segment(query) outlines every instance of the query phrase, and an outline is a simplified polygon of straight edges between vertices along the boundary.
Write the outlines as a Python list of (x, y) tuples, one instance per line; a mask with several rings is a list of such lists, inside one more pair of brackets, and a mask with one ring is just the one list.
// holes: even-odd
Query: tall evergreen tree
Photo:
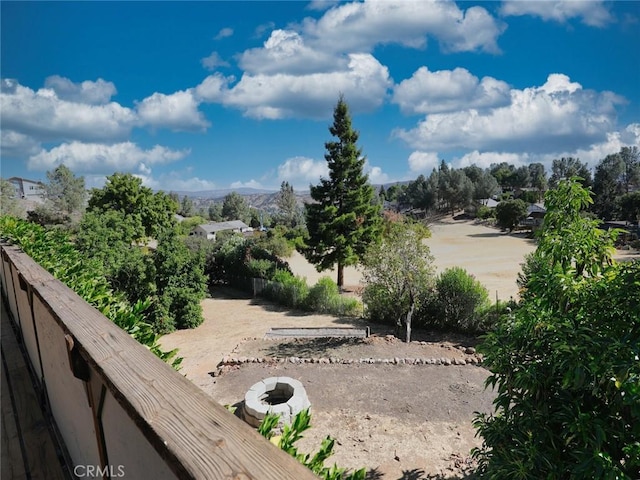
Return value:
[(337, 285), (342, 288), (344, 281), (344, 266), (357, 264), (370, 243), (379, 242), (381, 229), (381, 218), (379, 205), (375, 205), (373, 201), (374, 191), (363, 171), (365, 160), (356, 144), (359, 136), (353, 129), (348, 106), (341, 95), (334, 110), (334, 123), (328, 130), (338, 140), (325, 143), (326, 152), (325, 157), (328, 163), (329, 179), (321, 178), (320, 184), (310, 187), (310, 193), (314, 203), (305, 204), (305, 211), (309, 237), (304, 255), (320, 271), (328, 269), (337, 264)]

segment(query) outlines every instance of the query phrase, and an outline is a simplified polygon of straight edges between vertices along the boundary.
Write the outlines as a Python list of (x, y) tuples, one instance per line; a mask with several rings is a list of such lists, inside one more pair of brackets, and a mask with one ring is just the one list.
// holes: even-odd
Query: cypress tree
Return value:
[(348, 106), (341, 95), (334, 111), (334, 123), (329, 128), (330, 133), (338, 139), (325, 143), (325, 158), (328, 162), (329, 178), (321, 178), (320, 184), (310, 187), (310, 194), (314, 202), (305, 205), (305, 211), (309, 237), (304, 254), (308, 261), (316, 265), (318, 271), (329, 269), (337, 264), (337, 285), (342, 288), (344, 281), (343, 271), (345, 266), (357, 264), (370, 243), (379, 241), (381, 233), (381, 218), (379, 205), (374, 204), (374, 190), (363, 171), (365, 160), (356, 144), (359, 136), (357, 131), (353, 131)]

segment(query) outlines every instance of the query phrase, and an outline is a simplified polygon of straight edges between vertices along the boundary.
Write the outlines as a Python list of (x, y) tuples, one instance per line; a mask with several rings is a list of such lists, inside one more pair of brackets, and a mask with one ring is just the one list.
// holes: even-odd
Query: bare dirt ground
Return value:
[[(481, 281), (489, 291), (491, 298), (495, 300), (496, 292), (501, 300), (505, 300), (518, 295), (516, 279), (525, 255), (535, 249), (534, 240), (526, 238), (526, 234), (509, 234), (501, 232), (497, 229), (475, 223), (471, 220), (456, 220), (449, 217), (429, 225), (432, 237), (425, 240), (431, 251), (438, 272), (453, 266), (463, 267)], [(308, 283), (312, 286), (321, 276), (329, 276), (335, 280), (336, 276), (335, 270), (318, 273), (297, 251), (288, 261), (293, 272), (297, 275), (307, 278)], [(358, 286), (363, 275), (356, 267), (346, 267), (345, 272), (345, 286)]]
[[(316, 450), (324, 436), (330, 435), (337, 439), (333, 461), (348, 468), (367, 467), (370, 479), (396, 480), (463, 478), (469, 466), (469, 450), (480, 443), (471, 424), (474, 411), (490, 412), (493, 394), (482, 387), (489, 372), (477, 365), (389, 364), (358, 363), (357, 359), (426, 358), (466, 359), (466, 348), (475, 346), (476, 339), (415, 332), (417, 343), (405, 344), (385, 337), (390, 331), (371, 325), (374, 338), (367, 341), (261, 340), (271, 327), (306, 327), (365, 326), (362, 320), (291, 311), (259, 299), (253, 299), (233, 290), (220, 288), (202, 303), (205, 322), (196, 329), (175, 332), (162, 338), (163, 348), (178, 348), (183, 359), (182, 373), (221, 404), (237, 404), (254, 382), (270, 376), (289, 376), (302, 381), (312, 405), (313, 427), (299, 444), (303, 451)], [(448, 219), (431, 225), (432, 237), (427, 241), (439, 270), (455, 265), (465, 268), (486, 286), (492, 295), (504, 299), (517, 295), (516, 277), (525, 254), (536, 248), (533, 242), (519, 235), (510, 235), (467, 221)], [(230, 355), (241, 357), (334, 357), (356, 359), (353, 364), (281, 363), (250, 363), (217, 369), (223, 358)], [(335, 276), (335, 272), (318, 272), (297, 253), (289, 260), (293, 271), (312, 284), (323, 275)], [(345, 285), (358, 287), (362, 274), (355, 268), (346, 268)], [(619, 258), (630, 258), (630, 252), (619, 252)]]

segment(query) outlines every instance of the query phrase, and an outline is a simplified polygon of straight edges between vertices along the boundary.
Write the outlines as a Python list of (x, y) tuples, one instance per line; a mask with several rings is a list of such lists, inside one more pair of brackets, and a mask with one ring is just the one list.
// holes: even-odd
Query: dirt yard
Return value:
[[(424, 242), (429, 246), (438, 272), (453, 266), (463, 267), (481, 281), (489, 291), (491, 298), (495, 300), (496, 292), (500, 299), (505, 300), (518, 295), (516, 279), (525, 255), (535, 249), (535, 243), (524, 234), (506, 234), (494, 228), (476, 224), (470, 220), (457, 220), (447, 218), (429, 225), (432, 235)], [(336, 276), (335, 270), (320, 273), (297, 252), (288, 260), (293, 272), (299, 276), (306, 277), (309, 284), (314, 284), (321, 276), (329, 276), (335, 280)], [(358, 286), (363, 275), (356, 267), (346, 267), (345, 272), (345, 286)]]
[[(290, 311), (260, 299), (251, 299), (233, 290), (221, 288), (202, 303), (205, 320), (197, 329), (176, 332), (161, 338), (164, 348), (178, 348), (183, 359), (182, 373), (221, 404), (238, 404), (253, 383), (270, 376), (289, 376), (302, 381), (312, 405), (313, 427), (299, 445), (303, 451), (315, 450), (327, 434), (337, 439), (333, 461), (348, 468), (367, 467), (370, 479), (395, 480), (446, 479), (463, 477), (469, 466), (469, 450), (480, 443), (471, 424), (475, 411), (490, 412), (493, 392), (485, 391), (483, 384), (489, 372), (476, 364), (473, 338), (440, 337), (416, 331), (416, 343), (407, 344), (389, 339), (385, 329), (371, 325), (373, 337), (366, 341), (262, 340), (270, 327), (307, 327), (366, 326), (357, 319)], [(504, 299), (517, 295), (516, 277), (525, 254), (535, 249), (533, 242), (521, 236), (510, 235), (467, 221), (446, 220), (431, 226), (432, 236), (427, 241), (439, 270), (455, 265), (464, 267), (487, 287), (492, 297)], [(335, 272), (319, 273), (297, 253), (289, 260), (293, 271), (312, 284), (323, 275), (335, 276)], [(346, 268), (345, 285), (358, 286), (362, 275), (356, 268)], [(315, 358), (338, 358), (346, 362), (308, 363)], [(232, 360), (249, 360), (253, 363), (233, 364)], [(297, 357), (295, 363), (283, 360), (287, 357)], [(376, 363), (363, 362), (359, 359), (373, 359)], [(620, 252), (621, 256), (628, 257), (628, 252)]]

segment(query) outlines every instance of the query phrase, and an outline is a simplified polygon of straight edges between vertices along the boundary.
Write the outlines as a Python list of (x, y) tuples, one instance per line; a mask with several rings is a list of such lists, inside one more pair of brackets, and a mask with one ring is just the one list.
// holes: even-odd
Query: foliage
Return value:
[(582, 186), (589, 187), (592, 185), (592, 179), (591, 172), (587, 164), (580, 161), (579, 159), (571, 157), (563, 157), (560, 159), (554, 159), (552, 163), (552, 173), (549, 179), (549, 186), (552, 188), (556, 188), (561, 181), (569, 178), (577, 177)]
[(477, 218), (482, 219), (494, 218), (496, 214), (495, 208), (491, 208), (484, 205), (482, 205), (478, 207), (476, 214)]
[(11, 216), (18, 218), (24, 218), (26, 214), (25, 209), (20, 204), (16, 196), (15, 186), (5, 179), (0, 178), (0, 214)]
[(640, 263), (613, 264), (611, 257), (614, 234), (610, 236), (597, 228), (597, 222), (587, 219), (579, 213), (591, 203), (590, 193), (575, 179), (560, 182), (557, 189), (548, 192), (546, 198), (547, 212), (534, 256), (528, 262), (531, 267), (524, 278), (526, 294), (513, 315), (499, 324), (486, 338), (480, 350), (485, 354), (484, 363), (492, 372), (486, 383), (497, 391), (496, 411), (493, 415), (478, 414), (473, 422), (484, 442), (473, 454), (479, 463), (479, 474), (495, 479), (579, 478), (624, 479), (638, 478), (640, 468)]
[(458, 266), (447, 269), (438, 276), (436, 282), (436, 293), (433, 304), (428, 306), (432, 311), (432, 324), (437, 327), (449, 330), (469, 332), (485, 331), (488, 327), (485, 323), (487, 309), (491, 307), (487, 289), (474, 277)]
[(90, 196), (87, 211), (97, 213), (103, 213), (111, 211), (121, 211), (125, 216), (138, 215), (143, 228), (143, 236), (155, 238), (159, 231), (173, 227), (175, 223), (174, 215), (178, 207), (176, 203), (167, 195), (163, 192), (154, 193), (150, 188), (142, 186), (142, 180), (130, 174), (116, 173), (107, 178), (105, 186), (101, 189), (93, 189)]
[(495, 213), (497, 224), (500, 228), (506, 229), (510, 231), (516, 227), (522, 219), (526, 217), (527, 211), (527, 206), (524, 201), (518, 199), (513, 200), (502, 200), (496, 207), (496, 211)]
[(244, 197), (243, 197), (234, 191), (225, 196), (223, 201), (221, 213), (223, 219), (231, 221), (236, 220), (240, 220), (245, 222), (249, 222), (249, 208)]
[(38, 225), (8, 217), (0, 217), (0, 235), (21, 247), (23, 251), (55, 277), (67, 285), (86, 301), (97, 309), (163, 360), (172, 364), (174, 368), (178, 368), (182, 359), (176, 356), (177, 350), (165, 351), (159, 346), (158, 337), (146, 319), (146, 313), (149, 307), (149, 301), (128, 302), (121, 294), (114, 292), (101, 272), (100, 264), (87, 258), (76, 249), (66, 233), (59, 230), (46, 229)]
[(640, 154), (637, 147), (623, 147), (619, 153), (608, 155), (596, 166), (593, 187), (595, 195), (593, 209), (600, 218), (607, 220), (614, 218), (623, 218), (627, 215), (620, 211), (622, 196), (629, 195), (633, 187), (640, 186)]
[(274, 255), (281, 258), (287, 258), (291, 256), (295, 246), (285, 237), (281, 228), (272, 228), (265, 234), (254, 237), (254, 244), (270, 252)]
[(640, 190), (635, 192), (623, 195), (617, 199), (621, 219), (634, 223), (640, 223)]
[(393, 322), (406, 330), (406, 336), (410, 338), (411, 320), (409, 313), (426, 302), (433, 287), (434, 269), (432, 265), (433, 260), (428, 247), (422, 240), (428, 235), (421, 227), (399, 222), (388, 225), (382, 242), (371, 246), (364, 258), (364, 267), (363, 275), (365, 287), (363, 294), (363, 300), (366, 306), (367, 315), (374, 321), (385, 322)]
[(333, 453), (335, 440), (328, 436), (322, 442), (318, 451), (314, 455), (300, 453), (294, 444), (303, 437), (303, 433), (311, 427), (311, 415), (308, 408), (295, 415), (291, 424), (284, 426), (282, 435), (276, 437), (274, 430), (278, 423), (278, 415), (272, 414), (267, 414), (259, 427), (258, 432), (280, 448), (295, 458), (324, 480), (363, 480), (367, 477), (365, 469), (360, 469), (347, 474), (346, 469), (338, 467), (335, 463), (332, 467), (325, 467), (324, 463)]
[(281, 304), (294, 308), (302, 308), (305, 304), (309, 291), (306, 279), (296, 276), (285, 270), (276, 271), (271, 280), (262, 292), (266, 297), (272, 299)]
[(363, 171), (365, 160), (356, 144), (359, 136), (352, 128), (348, 106), (341, 96), (334, 110), (334, 123), (328, 130), (338, 140), (325, 143), (326, 152), (325, 157), (328, 163), (329, 179), (322, 178), (319, 185), (312, 186), (310, 191), (313, 202), (305, 205), (306, 219), (309, 235), (304, 255), (320, 271), (328, 269), (337, 263), (337, 285), (342, 288), (344, 266), (355, 265), (365, 253), (367, 246), (379, 240), (381, 219), (379, 206), (373, 204), (374, 191)]
[(313, 311), (336, 315), (353, 316), (359, 313), (361, 306), (359, 301), (355, 298), (342, 296), (336, 283), (330, 277), (322, 277), (310, 289), (305, 301), (304, 308)]
[(192, 253), (179, 238), (174, 230), (166, 230), (159, 235), (158, 246), (153, 258), (155, 269), (156, 301), (162, 306), (155, 310), (153, 319), (159, 333), (166, 333), (174, 328), (192, 328), (201, 324), (203, 320), (200, 302), (204, 297), (207, 289), (207, 280), (204, 274), (204, 257), (198, 253)]
[(305, 221), (298, 206), (297, 199), (292, 185), (285, 181), (283, 181), (280, 188), (277, 198), (277, 205), (280, 211), (278, 218), (278, 222), (289, 227), (294, 227)]
[(68, 214), (78, 211), (84, 208), (84, 204), (86, 197), (85, 182), (84, 177), (76, 177), (69, 168), (62, 164), (55, 168), (55, 170), (47, 172), (47, 176), (48, 182), (45, 186), (46, 198), (52, 205), (55, 211)]
[(465, 174), (463, 170), (449, 168), (443, 160), (438, 173), (438, 187), (439, 197), (445, 204), (451, 215), (454, 215), (456, 210), (464, 208), (469, 204), (473, 196), (474, 190), (474, 185)]

